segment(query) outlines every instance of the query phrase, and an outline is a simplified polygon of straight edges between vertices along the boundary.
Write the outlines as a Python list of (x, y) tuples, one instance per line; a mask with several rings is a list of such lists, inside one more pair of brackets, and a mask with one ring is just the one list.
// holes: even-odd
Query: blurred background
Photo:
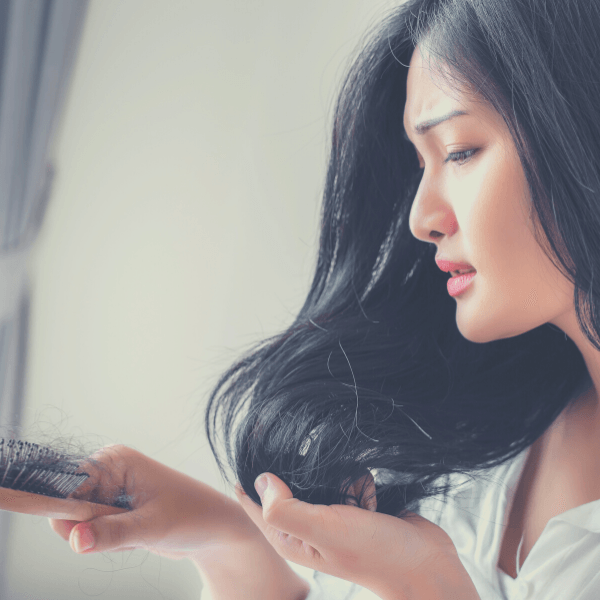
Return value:
[[(121, 442), (235, 497), (221, 479), (200, 423), (208, 393), (223, 370), (250, 344), (286, 326), (304, 301), (316, 255), (320, 198), (324, 180), (333, 100), (349, 58), (367, 29), (399, 0), (220, 0), (3, 0), (0, 9), (0, 49), (3, 53), (0, 94), (0, 426), (21, 439), (65, 437), (96, 447)], [(75, 600), (97, 597), (115, 600), (190, 600), (199, 598), (202, 582), (191, 562), (165, 560), (144, 551), (78, 556), (50, 528), (46, 519), (0, 511), (0, 598), (14, 600)]]

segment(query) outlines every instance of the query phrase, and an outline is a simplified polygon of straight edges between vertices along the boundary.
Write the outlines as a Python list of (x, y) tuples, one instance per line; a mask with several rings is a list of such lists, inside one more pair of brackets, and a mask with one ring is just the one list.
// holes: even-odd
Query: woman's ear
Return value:
[(355, 482), (349, 489), (349, 492), (358, 497), (364, 484), (365, 487), (361, 507), (373, 512), (376, 512), (377, 506), (376, 491), (374, 479), (371, 473), (369, 471), (368, 473)]

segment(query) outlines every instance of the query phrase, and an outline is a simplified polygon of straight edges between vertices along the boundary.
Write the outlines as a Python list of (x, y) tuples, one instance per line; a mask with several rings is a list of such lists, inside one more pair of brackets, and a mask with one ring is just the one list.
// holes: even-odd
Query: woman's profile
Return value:
[[(441, 598), (453, 570), (461, 575), (452, 584), (461, 598), (559, 598), (590, 600), (600, 596), (600, 280), (593, 265), (600, 264), (600, 40), (600, 5), (593, 0), (409, 0), (393, 10), (367, 38), (345, 78), (335, 109), (328, 171), (323, 197), (319, 252), (313, 280), (303, 307), (288, 329), (252, 348), (224, 374), (210, 396), (205, 415), (206, 431), (215, 459), (226, 480), (228, 466), (247, 495), (236, 502), (127, 448), (111, 448), (96, 458), (114, 466), (112, 482), (134, 499), (131, 513), (98, 518), (83, 524), (54, 520), (51, 526), (80, 552), (125, 550), (145, 545), (164, 556), (194, 559), (214, 598), (362, 598), (361, 586), (385, 598)], [(330, 536), (331, 548), (344, 535), (356, 569), (328, 557), (310, 537), (317, 534), (307, 525), (304, 545), (325, 568), (310, 586), (288, 570), (283, 542), (267, 538), (256, 509), (266, 505), (253, 486), (260, 473), (274, 474), (275, 492), (306, 505), (351, 505), (341, 518), (371, 513), (373, 523), (392, 525), (416, 514), (437, 526), (419, 530), (449, 548), (410, 567), (427, 586), (394, 580), (394, 559), (371, 580), (360, 570), (375, 572), (351, 527)], [(285, 521), (283, 496), (272, 496), (263, 515), (269, 526)], [(392, 545), (377, 550), (378, 558), (418, 555), (417, 540), (406, 536), (403, 554)], [(77, 492), (81, 498), (103, 479), (92, 472), (91, 485)], [(348, 597), (342, 579), (358, 585)], [(300, 516), (292, 537), (302, 542)]]

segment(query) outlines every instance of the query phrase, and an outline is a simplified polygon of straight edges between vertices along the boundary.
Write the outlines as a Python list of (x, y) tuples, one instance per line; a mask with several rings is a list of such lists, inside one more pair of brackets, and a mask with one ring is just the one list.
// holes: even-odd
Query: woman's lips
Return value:
[(468, 288), (478, 272), (474, 271), (472, 272), (454, 276), (449, 279), (447, 283), (447, 288), (450, 296), (454, 297), (460, 295)]
[(445, 272), (449, 272), (463, 270), (473, 270), (474, 266), (468, 263), (464, 262), (457, 262), (448, 260), (441, 257), (436, 257), (435, 261), (437, 265), (441, 270)]

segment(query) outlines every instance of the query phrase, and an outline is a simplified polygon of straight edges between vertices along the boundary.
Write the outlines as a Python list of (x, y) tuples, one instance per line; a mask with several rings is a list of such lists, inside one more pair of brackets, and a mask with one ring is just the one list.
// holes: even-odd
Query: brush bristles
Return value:
[(90, 476), (86, 473), (76, 473), (79, 465), (67, 457), (48, 448), (32, 443), (11, 439), (5, 443), (4, 438), (0, 438), (0, 487), (60, 498), (65, 498), (76, 489)]

